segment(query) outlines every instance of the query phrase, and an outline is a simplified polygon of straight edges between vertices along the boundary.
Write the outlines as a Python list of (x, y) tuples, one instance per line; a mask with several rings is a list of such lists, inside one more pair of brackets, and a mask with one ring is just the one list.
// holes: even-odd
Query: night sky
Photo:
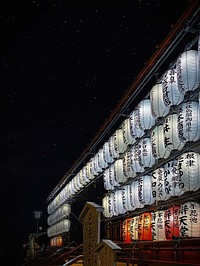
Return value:
[(54, 188), (88, 145), (132, 83), (134, 79), (159, 46), (188, 5), (190, 1), (178, 0), (146, 1), (142, 0), (108, 1), (83, 1), (53, 0), (13, 1), (9, 0), (0, 5), (0, 81), (1, 95), (0, 144), (1, 158), (0, 162), (1, 178), (0, 193), (1, 197), (0, 210), (1, 242), (4, 246), (0, 251), (0, 265), (7, 266), (10, 262), (4, 263), (4, 257), (10, 257), (18, 266), (22, 243), (26, 242), (28, 238), (28, 233), (36, 231), (36, 222), (33, 215), (33, 211), (38, 210), (42, 211), (42, 217), (40, 223), (45, 231), (47, 227), (46, 199)]

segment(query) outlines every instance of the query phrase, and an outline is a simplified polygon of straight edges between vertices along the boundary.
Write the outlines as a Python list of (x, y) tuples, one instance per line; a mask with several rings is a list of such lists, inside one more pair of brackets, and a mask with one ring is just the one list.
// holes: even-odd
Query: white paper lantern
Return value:
[(95, 157), (92, 157), (90, 160), (90, 174), (94, 176), (97, 176), (99, 173), (96, 168), (95, 165)]
[(113, 192), (109, 194), (109, 210), (111, 214), (111, 217), (119, 215), (116, 213), (115, 203), (114, 192)]
[(119, 153), (116, 147), (115, 148), (116, 143), (115, 139), (113, 138), (115, 138), (113, 134), (111, 137), (110, 135), (109, 141), (108, 139), (110, 153), (112, 158), (115, 159), (117, 159), (119, 157)]
[(163, 201), (169, 199), (171, 195), (169, 193), (168, 185), (169, 185), (165, 177), (165, 169), (162, 167), (160, 167), (156, 169), (152, 172), (152, 188), (153, 198), (157, 201)]
[(143, 208), (144, 206), (144, 204), (143, 203), (139, 201), (139, 180), (137, 177), (135, 180), (131, 182), (130, 187), (131, 191), (130, 189), (130, 200), (132, 207), (136, 209), (139, 208)]
[(128, 184), (126, 185), (121, 188), (122, 190), (122, 195), (123, 205), (124, 209), (128, 212), (128, 211), (132, 211), (136, 208), (135, 207), (131, 205), (131, 189), (130, 184)]
[(189, 101), (189, 102), (184, 103), (179, 107), (178, 112), (178, 132), (179, 138), (183, 141), (187, 142), (190, 141), (197, 141), (200, 137), (200, 116), (199, 103), (193, 101)]
[(127, 146), (130, 145), (134, 144), (135, 142), (135, 138), (131, 133), (131, 131), (130, 118), (126, 118), (128, 119), (125, 119), (122, 123), (121, 127), (123, 132), (123, 137), (124, 141)]
[(124, 214), (126, 211), (125, 207), (124, 209), (123, 200), (123, 193), (121, 189), (117, 189), (119, 190), (114, 191), (114, 209), (116, 214), (119, 215)]
[(152, 113), (155, 118), (164, 117), (168, 114), (170, 110), (170, 106), (165, 104), (163, 93), (163, 90), (162, 83), (161, 83), (154, 85), (150, 91), (150, 97)]
[(135, 145), (131, 147), (130, 152), (131, 164), (132, 168), (135, 173), (141, 173), (145, 171), (144, 167), (142, 163), (142, 150), (141, 143), (139, 143), (135, 144)]
[(153, 166), (155, 163), (155, 157), (153, 156), (152, 149), (151, 139), (149, 138), (142, 138), (140, 142), (139, 141), (141, 148), (141, 163), (144, 168), (148, 168)]
[(85, 168), (86, 167), (87, 178), (90, 180), (93, 180), (94, 178), (94, 174), (93, 176), (90, 170), (90, 161), (86, 164)]
[(176, 160), (172, 160), (163, 165), (165, 171), (164, 176), (165, 174), (165, 188), (168, 194), (172, 196), (179, 196), (184, 193), (183, 186), (180, 175), (179, 176), (178, 165), (178, 161)]
[(199, 74), (200, 76), (199, 69), (199, 59), (198, 52), (194, 50), (189, 50), (187, 51), (182, 53), (178, 58), (176, 64), (177, 71), (178, 81), (179, 90), (183, 93), (187, 92), (188, 91), (193, 91), (198, 88), (199, 84)]
[(147, 130), (152, 128), (152, 127), (155, 123), (155, 119), (152, 114), (151, 105), (151, 101), (149, 99), (145, 99), (141, 101), (138, 106), (138, 113), (139, 127), (143, 130)]
[(164, 215), (165, 211), (161, 210), (157, 210), (159, 211), (152, 212), (152, 239), (156, 241), (161, 241), (166, 240), (165, 235), (165, 220)]
[(101, 173), (103, 170), (99, 164), (99, 156), (98, 152), (97, 152), (94, 157), (94, 168), (97, 174)]
[(132, 136), (136, 137), (134, 138), (139, 138), (143, 136), (144, 134), (144, 130), (141, 129), (139, 125), (139, 116), (138, 109), (136, 109), (132, 111), (129, 118), (130, 120), (130, 128)]
[(117, 180), (117, 176), (116, 171), (114, 164), (114, 163), (110, 165), (108, 169), (109, 169), (109, 181), (112, 187), (115, 188), (119, 187), (120, 185)]
[(109, 196), (107, 195), (103, 197), (102, 201), (103, 209), (104, 207), (103, 213), (106, 218), (108, 218), (112, 217), (112, 214), (110, 210), (109, 200)]
[(128, 150), (124, 153), (123, 158), (123, 169), (124, 175), (125, 175), (127, 179), (131, 179), (135, 177), (136, 175), (136, 174), (133, 170), (131, 163), (131, 152), (132, 151)]
[(112, 163), (114, 160), (112, 156), (112, 154), (109, 146), (109, 142), (105, 142), (103, 146), (103, 150), (105, 162), (108, 164)]
[(124, 183), (127, 181), (127, 177), (125, 175), (123, 169), (124, 171), (123, 164), (123, 159), (117, 159), (114, 163), (114, 169), (115, 179), (119, 184)]
[(165, 148), (170, 152), (174, 150), (180, 150), (184, 147), (185, 143), (185, 141), (183, 141), (179, 138), (178, 129), (178, 118), (177, 114), (171, 114), (166, 117), (163, 124), (164, 136), (164, 140)]
[(179, 89), (178, 85), (177, 72), (176, 68), (172, 69), (170, 69), (165, 72), (162, 78), (163, 97), (164, 103), (165, 105), (171, 107), (169, 106), (179, 105), (184, 99), (184, 93), (182, 93)]
[(199, 189), (200, 187), (200, 156), (198, 153), (192, 152), (187, 152), (178, 157), (178, 163), (179, 177), (181, 180), (181, 185), (184, 191), (194, 191)]
[(152, 177), (149, 175), (145, 175), (143, 176), (138, 178), (138, 196), (139, 200), (142, 205), (150, 205), (154, 203), (155, 199), (153, 196), (152, 185)]
[(113, 135), (114, 143), (114, 145), (115, 153), (119, 155), (117, 156), (118, 158), (121, 153), (122, 155), (127, 148), (127, 146), (124, 139), (123, 134), (123, 130), (120, 128), (116, 130)]
[(152, 152), (154, 157), (157, 159), (164, 158), (168, 158), (170, 154), (170, 152), (165, 148), (164, 135), (163, 125), (157, 125), (153, 130), (151, 134)]
[(180, 233), (181, 237), (200, 237), (200, 204), (196, 202), (191, 201), (183, 204), (180, 207), (179, 221), (180, 227)]
[(114, 190), (115, 188), (115, 180), (113, 181), (110, 174), (110, 169), (108, 168), (103, 172), (103, 176), (104, 188), (109, 191), (110, 190)]
[(105, 156), (103, 148), (101, 148), (100, 150), (99, 148), (98, 155), (98, 165), (99, 165), (101, 169), (105, 169), (108, 165), (108, 164), (105, 159)]

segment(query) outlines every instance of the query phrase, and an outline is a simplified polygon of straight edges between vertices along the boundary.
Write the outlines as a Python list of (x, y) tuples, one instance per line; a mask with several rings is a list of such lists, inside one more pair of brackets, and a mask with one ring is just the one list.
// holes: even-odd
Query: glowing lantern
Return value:
[(165, 211), (164, 215), (165, 219), (165, 236), (167, 240), (172, 239), (174, 238), (172, 237), (178, 237), (180, 236), (179, 221), (179, 214), (180, 206), (173, 206)]
[(132, 207), (136, 209), (139, 208), (143, 208), (144, 206), (144, 204), (139, 201), (139, 182), (138, 178), (136, 179), (135, 180), (131, 182), (130, 187), (131, 191), (130, 192), (130, 200)]
[(140, 142), (141, 150), (141, 164), (142, 164), (144, 168), (148, 168), (153, 166), (155, 163), (155, 157), (153, 156), (152, 149), (151, 139), (149, 138), (142, 138)]
[(200, 187), (200, 156), (198, 153), (192, 152), (188, 152), (183, 154), (178, 158), (178, 163), (179, 177), (180, 175), (182, 189), (185, 191), (194, 191), (199, 189)]
[(152, 227), (152, 240), (163, 241), (161, 240), (166, 240), (165, 235), (165, 224), (164, 215), (165, 211), (161, 210), (160, 210), (152, 213), (152, 223), (151, 221)]
[(129, 219), (124, 220), (122, 224), (122, 233), (123, 241), (127, 243), (130, 243), (131, 242), (130, 227), (131, 218), (127, 218)]
[(96, 176), (100, 173), (96, 170), (95, 163), (95, 157), (94, 157), (90, 159), (90, 174), (94, 176)]
[(163, 124), (164, 136), (164, 142), (166, 149), (170, 152), (173, 150), (181, 150), (184, 146), (185, 142), (181, 141), (179, 137), (178, 136), (178, 118), (177, 114), (173, 114), (166, 117)]
[(115, 146), (116, 144), (114, 133), (111, 137), (110, 135), (109, 141), (108, 139), (110, 153), (112, 158), (113, 158), (113, 160), (118, 158), (119, 156), (119, 154)]
[(94, 179), (94, 175), (91, 174), (90, 167), (90, 162), (88, 162), (85, 167), (86, 167), (86, 170), (87, 178), (90, 180)]
[(112, 217), (115, 216), (119, 215), (116, 213), (115, 199), (114, 194), (113, 192), (109, 194), (109, 210), (111, 214)]
[(130, 179), (136, 176), (136, 174), (133, 170), (131, 163), (131, 154), (130, 150), (128, 150), (124, 153), (123, 158), (123, 170), (124, 174), (128, 180), (130, 177)]
[(128, 212), (129, 211), (133, 211), (135, 209), (131, 204), (131, 189), (130, 184), (128, 184), (126, 185), (121, 188), (122, 190), (122, 197), (123, 205), (124, 209)]
[(114, 163), (114, 167), (115, 181), (116, 179), (117, 183), (121, 184), (119, 183), (125, 183), (127, 180), (127, 178), (124, 173), (123, 168), (123, 159), (119, 159), (115, 161)]
[(131, 241), (138, 240), (138, 222), (139, 216), (134, 216), (136, 217), (131, 218), (130, 223), (130, 233)]
[(166, 106), (171, 106), (180, 104), (184, 99), (184, 93), (183, 93), (179, 90), (177, 76), (177, 70), (175, 69), (169, 69), (169, 70), (165, 72), (162, 78), (163, 97), (164, 102)]
[(180, 236), (183, 237), (200, 237), (200, 204), (195, 202), (186, 202), (185, 204), (181, 205), (180, 210), (179, 218), (180, 228)]
[(178, 112), (178, 131), (179, 137), (181, 140), (186, 142), (191, 141), (197, 141), (200, 137), (200, 118), (199, 103), (193, 101), (189, 101), (189, 102), (184, 103), (179, 107)]
[(163, 158), (168, 158), (170, 154), (170, 152), (165, 148), (164, 135), (163, 125), (159, 125), (155, 127), (151, 133), (151, 138), (152, 148), (153, 156), (158, 159)]
[(150, 91), (150, 99), (151, 103), (152, 113), (155, 118), (164, 117), (168, 114), (170, 110), (170, 106), (168, 106), (165, 104), (163, 92), (163, 88), (162, 83), (161, 83), (154, 85)]
[(124, 120), (121, 126), (123, 133), (123, 137), (124, 141), (127, 146), (135, 143), (135, 137), (131, 134), (131, 130), (130, 119), (128, 118)]
[(136, 109), (132, 111), (129, 118), (130, 120), (130, 128), (132, 136), (137, 137), (135, 138), (139, 138), (143, 136), (144, 135), (144, 131), (140, 128), (139, 123), (139, 114), (138, 109)]
[(160, 167), (156, 169), (152, 172), (152, 190), (153, 196), (156, 201), (163, 201), (169, 199), (171, 195), (170, 196), (168, 186), (169, 184), (165, 177), (165, 171), (163, 167)]
[(99, 148), (98, 155), (98, 165), (99, 165), (101, 169), (105, 169), (108, 165), (108, 164), (105, 159), (105, 156), (103, 148), (101, 148), (100, 150)]
[(123, 204), (123, 193), (121, 189), (116, 190), (113, 194), (114, 194), (114, 208), (115, 212), (117, 215), (124, 214), (126, 211)]
[(123, 135), (123, 130), (120, 128), (116, 130), (113, 135), (114, 143), (114, 149), (116, 154), (118, 154), (117, 158), (118, 157), (119, 157), (120, 154), (123, 154), (127, 147), (127, 145), (125, 143)]
[(103, 213), (106, 218), (108, 218), (112, 217), (112, 214), (110, 210), (109, 200), (109, 196), (107, 195), (103, 197), (102, 201), (103, 209), (104, 207)]
[(163, 166), (165, 171), (164, 176), (165, 174), (165, 187), (166, 193), (167, 193), (172, 196), (178, 196), (184, 193), (183, 186), (179, 173), (178, 168), (178, 162), (177, 160), (173, 160), (168, 162)]
[(114, 160), (112, 156), (112, 154), (110, 150), (109, 143), (110, 142), (105, 142), (103, 146), (103, 150), (105, 162), (108, 164), (113, 162)]
[(139, 177), (138, 180), (138, 194), (139, 202), (143, 205), (149, 205), (153, 204), (155, 200), (153, 196), (152, 189), (152, 179), (150, 175), (144, 175), (146, 176)]
[(138, 106), (138, 113), (139, 127), (143, 130), (147, 130), (152, 128), (152, 127), (155, 123), (155, 119), (152, 114), (151, 107), (151, 101), (149, 99), (145, 99), (140, 102)]
[(187, 92), (188, 91), (192, 91), (198, 88), (199, 84), (199, 59), (198, 52), (194, 50), (189, 50), (187, 51), (182, 53), (178, 58), (176, 64), (177, 71), (178, 81), (179, 90), (183, 93)]
[(131, 160), (131, 164), (132, 168), (135, 173), (139, 173), (139, 172), (141, 173), (145, 171), (142, 163), (141, 148), (141, 143), (139, 143), (135, 144), (135, 145), (131, 147), (130, 152)]
[(104, 170), (103, 174), (104, 188), (109, 191), (110, 190), (116, 189), (114, 188), (118, 185), (117, 184), (115, 180), (114, 181), (110, 174), (110, 169), (108, 168), (109, 169), (105, 169), (105, 172)]
[(94, 168), (96, 173), (98, 174), (102, 172), (103, 171), (99, 164), (99, 155), (97, 152), (94, 157)]
[(109, 181), (112, 187), (114, 188), (119, 187), (119, 183), (118, 183), (116, 178), (117, 178), (116, 168), (115, 167), (114, 163), (110, 165), (108, 169), (109, 169)]
[(138, 239), (141, 240), (152, 240), (152, 236), (151, 221), (151, 212), (146, 212), (144, 213), (140, 215), (139, 214), (138, 225)]

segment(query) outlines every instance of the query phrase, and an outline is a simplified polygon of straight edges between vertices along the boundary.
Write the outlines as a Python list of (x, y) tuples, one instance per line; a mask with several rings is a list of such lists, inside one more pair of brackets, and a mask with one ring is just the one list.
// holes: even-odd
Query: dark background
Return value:
[[(0, 147), (1, 154), (0, 163), (0, 193), (1, 197), (0, 206), (0, 222), (1, 234), (0, 265), (19, 265), (23, 260), (23, 251), (22, 244), (27, 242), (29, 233), (36, 232), (36, 222), (33, 211), (42, 211), (42, 216), (38, 224), (46, 231), (47, 227), (46, 199), (57, 184), (91, 141), (129, 87), (137, 75), (156, 50), (188, 5), (190, 1), (179, 0), (145, 1), (141, 0), (109, 1), (75, 1), (53, 0), (13, 1), (9, 0), (0, 5), (0, 88), (1, 92)], [(78, 216), (82, 207), (76, 204), (72, 211)], [(48, 245), (47, 238), (42, 238), (43, 244)], [(97, 195), (91, 192), (91, 198)]]

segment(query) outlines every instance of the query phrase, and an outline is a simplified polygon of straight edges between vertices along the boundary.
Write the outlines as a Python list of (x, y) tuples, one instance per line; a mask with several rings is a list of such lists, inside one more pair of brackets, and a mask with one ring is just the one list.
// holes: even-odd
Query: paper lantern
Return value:
[(128, 211), (132, 211), (136, 208), (135, 207), (131, 205), (131, 188), (130, 184), (126, 184), (128, 185), (125, 185), (121, 188), (122, 192), (122, 196), (123, 206), (127, 213)]
[(167, 240), (170, 240), (174, 238), (172, 237), (178, 237), (180, 236), (179, 219), (179, 214), (180, 206), (174, 206), (172, 207), (167, 209), (164, 214), (165, 220), (165, 236)]
[(198, 88), (199, 84), (199, 59), (198, 52), (194, 50), (190, 50), (183, 52), (178, 58), (176, 63), (178, 82), (179, 90), (183, 93), (187, 92), (188, 91), (193, 91)]
[(161, 210), (159, 210), (151, 213), (152, 215), (151, 225), (152, 227), (152, 240), (161, 241), (166, 240), (165, 235), (165, 222), (164, 215), (165, 211)]
[(184, 147), (185, 141), (183, 141), (179, 138), (178, 127), (178, 118), (177, 114), (171, 114), (166, 117), (163, 124), (164, 136), (164, 140), (165, 148), (170, 152), (174, 150), (180, 150)]
[(162, 83), (161, 83), (154, 85), (150, 91), (150, 97), (152, 113), (155, 118), (165, 117), (169, 112), (170, 110), (170, 106), (165, 104), (163, 92), (163, 88)]
[(199, 203), (190, 201), (183, 204), (180, 207), (179, 221), (180, 225), (180, 236), (185, 238), (186, 237), (200, 237), (200, 205)]
[(165, 147), (164, 136), (164, 134), (163, 125), (158, 125), (152, 130), (151, 135), (152, 151), (153, 155), (156, 159), (167, 158), (169, 157), (170, 153)]
[(103, 150), (105, 162), (108, 164), (112, 163), (114, 160), (112, 156), (112, 154), (109, 146), (109, 142), (105, 142), (103, 146)]
[(110, 210), (109, 200), (109, 196), (107, 195), (103, 197), (102, 201), (102, 205), (104, 209), (103, 208), (103, 213), (106, 218), (108, 218), (112, 217), (112, 214)]
[(141, 173), (145, 171), (144, 167), (142, 163), (142, 153), (141, 149), (142, 150), (141, 144), (140, 142), (131, 147), (130, 152), (131, 164), (132, 168), (135, 173)]
[(179, 174), (178, 167), (178, 162), (177, 160), (173, 160), (168, 162), (163, 166), (165, 171), (164, 175), (165, 177), (165, 187), (166, 193), (167, 193), (172, 196), (179, 196), (184, 193), (183, 186), (183, 182), (182, 184), (181, 178)]
[(189, 102), (184, 103), (179, 107), (178, 112), (178, 135), (181, 140), (186, 142), (191, 141), (197, 141), (200, 137), (200, 118), (199, 103), (193, 101), (189, 101)]
[(122, 122), (121, 128), (122, 128), (124, 143), (127, 145), (125, 146), (131, 145), (135, 143), (135, 137), (131, 134), (131, 130), (130, 119), (128, 118), (126, 119)]
[(130, 228), (130, 226), (131, 218), (127, 218), (127, 219), (123, 221), (122, 226), (122, 232), (123, 242), (128, 243), (132, 242), (131, 241)]
[(109, 169), (109, 181), (112, 187), (113, 186), (115, 188), (119, 187), (119, 184), (116, 178), (117, 178), (116, 168), (115, 167), (114, 163), (110, 165), (108, 169)]
[(150, 205), (154, 203), (155, 199), (153, 196), (152, 187), (152, 177), (149, 175), (145, 175), (138, 178), (138, 196), (139, 202), (143, 205)]
[(93, 176), (90, 170), (90, 161), (85, 165), (87, 177), (90, 181), (94, 179), (94, 174)]
[(116, 147), (116, 143), (114, 133), (111, 137), (110, 135), (109, 141), (108, 139), (110, 153), (112, 158), (113, 158), (113, 160), (118, 158), (119, 157), (119, 153)]
[(105, 169), (103, 173), (103, 176), (104, 188), (109, 191), (110, 190), (114, 190), (117, 185), (115, 180), (113, 180), (113, 178), (110, 174), (110, 169), (108, 168), (109, 169)]
[(181, 185), (183, 190), (186, 191), (194, 191), (199, 189), (200, 187), (200, 156), (198, 153), (192, 152), (187, 152), (178, 157), (178, 162), (179, 178), (181, 181)]
[(114, 143), (114, 149), (116, 154), (118, 154), (117, 158), (118, 156), (119, 158), (119, 155), (124, 153), (124, 152), (127, 148), (127, 146), (124, 139), (123, 134), (123, 130), (120, 128), (116, 130), (113, 135)]
[(170, 69), (165, 72), (162, 78), (163, 99), (165, 105), (171, 107), (169, 106), (179, 105), (184, 99), (184, 93), (180, 91), (178, 86), (177, 71), (175, 67), (174, 69)]
[(103, 148), (101, 148), (100, 150), (99, 148), (98, 155), (98, 164), (102, 170), (106, 168), (107, 168), (108, 164), (105, 159), (105, 156)]
[(138, 239), (141, 240), (152, 240), (152, 236), (151, 221), (151, 212), (146, 212), (144, 213), (140, 215), (139, 214), (138, 225)]
[(151, 105), (151, 101), (149, 99), (145, 99), (141, 101), (138, 106), (138, 113), (139, 127), (143, 130), (147, 130), (152, 128), (152, 127), (155, 123), (155, 119), (152, 114)]
[(129, 223), (130, 225), (130, 234), (131, 242), (136, 241), (134, 240), (138, 240), (138, 222), (139, 216), (135, 216), (133, 217), (132, 217)]
[(169, 199), (171, 195), (170, 196), (168, 187), (169, 185), (165, 177), (165, 169), (162, 167), (160, 167), (156, 169), (152, 172), (152, 192), (154, 200), (159, 201), (163, 201)]
[(114, 191), (113, 196), (114, 194), (114, 209), (116, 214), (119, 215), (124, 214), (126, 211), (125, 207), (124, 209), (123, 200), (123, 193), (121, 189), (117, 189), (119, 190)]
[(139, 138), (143, 136), (144, 134), (144, 130), (141, 129), (139, 125), (139, 114), (138, 109), (136, 109), (132, 111), (129, 118), (130, 120), (130, 125), (131, 135), (135, 137), (135, 138)]
[(123, 169), (124, 171), (123, 164), (123, 159), (118, 159), (113, 163), (114, 165), (114, 169), (115, 179), (119, 184), (124, 183), (127, 181), (127, 177), (125, 175)]
[(118, 214), (116, 211), (115, 198), (115, 193), (113, 192), (109, 194), (109, 210), (111, 214), (112, 217), (115, 216), (119, 215)]
[(144, 168), (148, 168), (153, 166), (155, 163), (155, 157), (153, 156), (152, 149), (151, 139), (149, 138), (142, 138), (140, 142), (139, 143), (141, 144), (139, 144), (141, 148), (141, 163)]
[(100, 165), (99, 162), (99, 156), (98, 152), (97, 152), (94, 157), (94, 167), (95, 171), (97, 174), (97, 175), (101, 173), (102, 171), (103, 173), (103, 170)]
[(92, 157), (90, 160), (90, 174), (94, 176), (96, 176), (100, 173), (97, 171), (96, 165), (94, 164), (96, 164), (95, 159), (95, 157)]
[(131, 163), (131, 152), (132, 151), (128, 150), (124, 153), (123, 158), (123, 169), (124, 175), (125, 175), (127, 179), (131, 179), (136, 176), (136, 174), (133, 170)]
[(139, 180), (137, 177), (135, 180), (131, 182), (130, 187), (130, 200), (132, 207), (136, 209), (139, 208), (143, 208), (144, 206), (144, 204), (140, 201), (139, 200)]

